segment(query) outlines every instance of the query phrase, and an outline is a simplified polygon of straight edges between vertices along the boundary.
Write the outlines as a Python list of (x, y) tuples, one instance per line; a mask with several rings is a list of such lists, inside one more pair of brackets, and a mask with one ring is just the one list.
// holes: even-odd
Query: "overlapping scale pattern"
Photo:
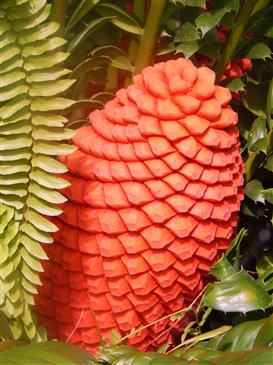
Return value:
[[(46, 248), (50, 258), (41, 277), (43, 284), (36, 299), (36, 306), (39, 319), (49, 330), (49, 334), (85, 347), (91, 351), (95, 351), (101, 336), (108, 338), (112, 328), (125, 335), (131, 329), (156, 320), (181, 308), (191, 302), (202, 289), (211, 265), (228, 245), (237, 222), (237, 214), (243, 195), (241, 190), (243, 169), (242, 160), (240, 155), (236, 113), (228, 106), (231, 96), (227, 89), (214, 85), (215, 76), (213, 71), (205, 67), (196, 68), (189, 60), (179, 59), (146, 68), (141, 74), (135, 77), (133, 85), (118, 91), (114, 100), (108, 102), (103, 110), (97, 110), (90, 114), (90, 125), (79, 130), (72, 142), (79, 148), (76, 152), (60, 158), (70, 170), (64, 176), (72, 185), (62, 191), (69, 200), (63, 204), (63, 214), (54, 220), (60, 231), (54, 234), (55, 244)], [(130, 338), (130, 343), (144, 350), (169, 324), (169, 320), (163, 320)], [(156, 347), (166, 340), (167, 333), (152, 343)]]

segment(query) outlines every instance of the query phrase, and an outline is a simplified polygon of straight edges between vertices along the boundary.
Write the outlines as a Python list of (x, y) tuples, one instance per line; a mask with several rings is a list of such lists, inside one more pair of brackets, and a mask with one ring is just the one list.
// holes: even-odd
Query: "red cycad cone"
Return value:
[[(215, 73), (206, 67), (195, 68), (190, 60), (179, 59), (145, 68), (141, 75), (135, 76), (133, 85), (118, 91), (114, 100), (107, 103), (104, 109), (90, 114), (90, 126), (79, 129), (72, 142), (79, 147), (77, 151), (61, 159), (70, 170), (64, 177), (72, 183), (64, 193), (69, 200), (63, 206), (63, 214), (55, 220), (60, 230), (55, 235), (55, 244), (46, 247), (50, 260), (44, 263), (45, 271), (41, 276), (43, 284), (36, 299), (37, 312), (40, 322), (48, 328), (49, 335), (78, 344), (92, 351), (96, 350), (101, 335), (107, 339), (112, 329), (124, 334), (137, 327), (152, 322), (189, 304), (203, 288), (203, 282), (212, 264), (228, 245), (237, 222), (237, 215), (242, 197), (243, 168), (240, 154), (236, 113), (228, 106), (231, 96), (227, 89), (214, 85)], [(145, 350), (149, 345), (169, 324), (169, 320), (164, 320), (131, 337), (129, 343)], [(162, 336), (152, 343), (156, 347), (166, 340), (166, 336)]]

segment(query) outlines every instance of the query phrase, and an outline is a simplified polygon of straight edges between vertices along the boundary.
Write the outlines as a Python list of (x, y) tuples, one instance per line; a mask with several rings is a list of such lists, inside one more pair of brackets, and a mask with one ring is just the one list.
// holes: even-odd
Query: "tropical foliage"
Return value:
[[(236, 364), (243, 358), (245, 364), (272, 364), (272, 317), (273, 267), (273, 189), (272, 185), (273, 171), (273, 65), (271, 57), (273, 42), (273, 28), (272, 24), (273, 6), (269, 0), (210, 0), (119, 0), (115, 1), (99, 0), (2, 0), (0, 4), (0, 57), (1, 61), (0, 130), (1, 159), (0, 180), (1, 223), (0, 227), (1, 249), (0, 271), (1, 291), (0, 299), (1, 347), (5, 364), (71, 364), (188, 364)], [(242, 147), (241, 152), (245, 162), (245, 200), (242, 206), (238, 233), (228, 251), (211, 271), (218, 281), (209, 285), (199, 302), (173, 316), (174, 323), (180, 327), (176, 350), (167, 345), (156, 353), (142, 354), (126, 345), (126, 339), (121, 339), (113, 332), (111, 346), (102, 346), (96, 361), (83, 351), (55, 341), (24, 345), (29, 341), (35, 342), (47, 339), (45, 330), (37, 327), (32, 308), (36, 286), (40, 285), (39, 274), (42, 269), (41, 261), (47, 259), (42, 246), (52, 242), (51, 233), (57, 229), (49, 217), (60, 214), (61, 210), (57, 205), (65, 200), (59, 191), (69, 184), (57, 175), (67, 170), (55, 157), (73, 151), (74, 147), (64, 142), (72, 137), (75, 129), (85, 124), (88, 113), (112, 98), (116, 90), (129, 84), (133, 76), (148, 64), (180, 56), (190, 58), (197, 65), (207, 65), (216, 71), (217, 82), (230, 88), (234, 96), (232, 106), (238, 113)], [(244, 67), (246, 58), (249, 66)]]

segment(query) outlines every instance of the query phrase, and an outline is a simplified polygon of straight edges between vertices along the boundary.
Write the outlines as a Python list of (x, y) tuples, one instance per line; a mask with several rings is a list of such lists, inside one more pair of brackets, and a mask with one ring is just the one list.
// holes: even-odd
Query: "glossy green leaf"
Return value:
[(233, 77), (235, 78), (231, 78), (229, 82), (228, 82), (226, 86), (231, 90), (229, 91), (236, 92), (241, 92), (245, 91), (245, 85), (241, 78), (239, 77)]
[(265, 202), (263, 194), (263, 188), (262, 183), (258, 180), (255, 179), (246, 184), (245, 189), (245, 194), (256, 203), (259, 202), (263, 203)]
[(189, 58), (195, 53), (199, 50), (202, 44), (200, 40), (198, 40), (194, 41), (181, 43), (176, 47), (176, 53), (180, 53), (182, 52), (185, 57), (185, 58)]
[(106, 56), (110, 58), (111, 60), (111, 65), (114, 67), (132, 72), (133, 70), (133, 66), (132, 66), (126, 53), (118, 47), (110, 45), (106, 45), (108, 46), (104, 46), (98, 47), (92, 51), (92, 55), (95, 56)]
[(53, 341), (49, 342), (34, 343), (24, 346), (16, 347), (5, 351), (1, 353), (3, 363), (6, 365), (55, 365), (87, 365), (92, 363), (92, 359), (91, 355), (86, 352), (78, 347), (69, 344)]
[(218, 282), (209, 285), (208, 289), (203, 299), (203, 304), (212, 308), (226, 312), (240, 312), (244, 313), (255, 310), (261, 309), (265, 309), (270, 306), (272, 300), (270, 296), (263, 288), (259, 286), (251, 276), (244, 271), (239, 271)]
[(249, 47), (247, 52), (245, 56), (252, 59), (263, 59), (270, 58), (271, 56), (271, 49), (265, 44), (260, 42), (252, 45)]
[(268, 84), (261, 83), (256, 85), (249, 82), (246, 86), (246, 91), (243, 96), (243, 103), (246, 108), (250, 111), (257, 116), (265, 117), (266, 119), (266, 103), (268, 92)]
[(183, 24), (182, 25), (178, 30), (175, 37), (175, 41), (178, 42), (187, 42), (196, 40), (200, 38), (200, 35), (194, 24), (189, 22), (187, 22)]
[(273, 204), (273, 188), (269, 188), (271, 189), (262, 190), (262, 193), (265, 199), (272, 204)]

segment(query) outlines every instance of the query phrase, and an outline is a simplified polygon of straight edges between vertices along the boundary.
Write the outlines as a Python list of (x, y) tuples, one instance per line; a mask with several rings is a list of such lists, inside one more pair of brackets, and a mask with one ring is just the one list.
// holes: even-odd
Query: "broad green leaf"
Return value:
[(137, 22), (127, 13), (119, 7), (116, 5), (109, 3), (101, 3), (96, 6), (96, 12), (105, 17), (112, 17), (112, 23), (118, 27), (130, 33), (136, 34), (137, 35), (141, 35), (143, 34), (143, 30)]
[(200, 49), (202, 42), (201, 44), (201, 40), (197, 40), (195, 41), (180, 43), (176, 48), (176, 53), (180, 53), (182, 52), (185, 57), (188, 58), (189, 58)]
[(65, 32), (67, 32), (75, 25), (80, 22), (85, 15), (90, 11), (92, 10), (92, 8), (101, 0), (81, 0), (77, 7), (74, 10), (65, 28)]
[(273, 204), (273, 188), (269, 188), (271, 189), (262, 190), (262, 193), (265, 199), (272, 204)]
[(259, 348), (272, 347), (273, 341), (273, 315), (271, 315), (264, 321), (263, 325), (260, 330), (257, 336), (253, 345), (253, 348)]
[(203, 305), (226, 312), (240, 312), (244, 313), (255, 310), (261, 309), (265, 309), (271, 305), (272, 300), (270, 296), (263, 288), (259, 286), (251, 276), (244, 271), (240, 271), (218, 282), (209, 285), (208, 289), (203, 299)]
[(198, 39), (200, 39), (200, 35), (194, 24), (189, 22), (187, 22), (183, 24), (182, 25), (178, 30), (175, 37), (175, 41), (178, 42), (187, 42), (194, 41)]
[(273, 154), (272, 154), (269, 156), (268, 157), (264, 166), (264, 168), (272, 172), (273, 172)]
[(256, 203), (259, 202), (263, 203), (265, 202), (263, 194), (263, 188), (262, 183), (258, 180), (253, 180), (246, 184), (245, 189), (245, 194)]
[(266, 119), (266, 103), (268, 92), (268, 84), (264, 83), (258, 84), (257, 85), (250, 83), (249, 82), (246, 86), (246, 91), (243, 96), (243, 102), (244, 106), (254, 114), (258, 116), (265, 117)]
[(6, 365), (55, 365), (87, 365), (93, 362), (91, 355), (78, 347), (74, 346), (73, 345), (55, 341), (49, 342), (34, 343), (24, 346), (16, 347), (5, 351), (1, 353), (3, 363)]
[(241, 78), (239, 77), (233, 77), (235, 78), (231, 78), (229, 82), (228, 82), (226, 86), (231, 90), (229, 91), (236, 92), (241, 92), (245, 91), (245, 85)]
[(257, 118), (256, 118), (252, 125), (251, 130), (248, 136), (247, 142), (247, 146), (249, 150), (256, 151), (261, 151), (266, 153), (267, 149), (267, 139), (266, 141), (267, 128), (266, 119), (263, 117), (259, 117)]
[(247, 57), (253, 59), (263, 59), (270, 58), (271, 56), (271, 49), (265, 44), (261, 42), (259, 43), (257, 43), (250, 46), (247, 51), (245, 57)]

